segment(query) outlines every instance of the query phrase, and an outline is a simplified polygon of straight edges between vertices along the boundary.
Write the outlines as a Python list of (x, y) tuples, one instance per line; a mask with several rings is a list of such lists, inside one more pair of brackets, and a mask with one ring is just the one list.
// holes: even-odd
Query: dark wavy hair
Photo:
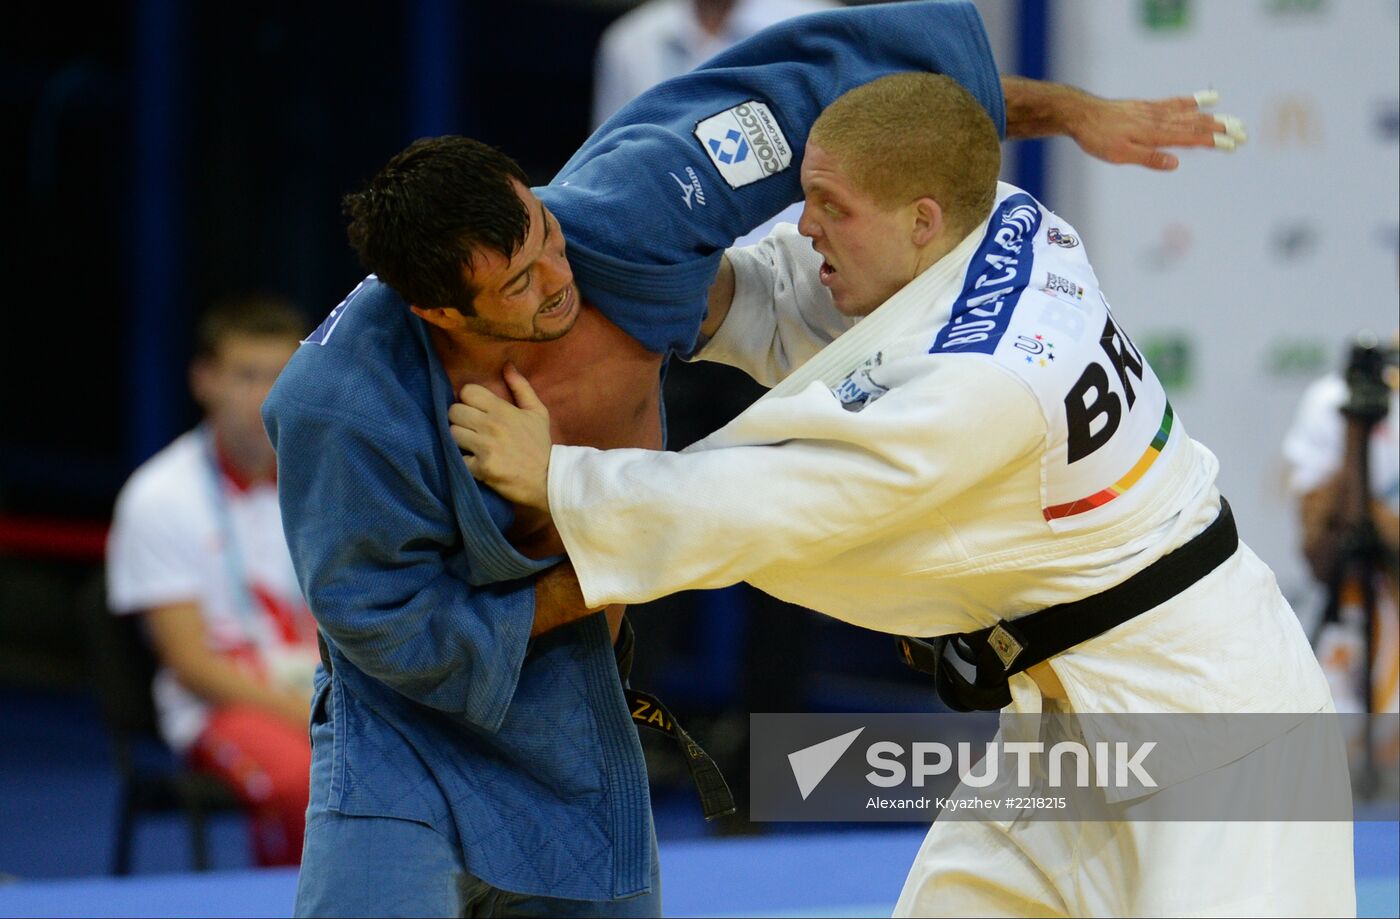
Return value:
[(450, 307), (471, 316), (477, 290), (462, 274), (476, 248), (492, 249), (508, 258), (525, 242), (530, 216), (513, 188), (512, 180), (528, 184), (523, 170), (509, 157), (489, 145), (459, 135), (419, 139), (391, 159), (363, 190), (345, 196), (342, 209), (351, 220), (347, 234), (362, 263), (413, 305), (428, 308)]

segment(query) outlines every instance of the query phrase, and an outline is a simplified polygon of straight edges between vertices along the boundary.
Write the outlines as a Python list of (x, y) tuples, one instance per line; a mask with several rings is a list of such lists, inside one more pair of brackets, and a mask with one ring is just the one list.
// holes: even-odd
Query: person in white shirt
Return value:
[[(1342, 501), (1344, 445), (1347, 421), (1342, 412), (1350, 391), (1343, 375), (1332, 373), (1313, 381), (1304, 392), (1282, 448), (1288, 467), (1289, 489), (1295, 498), (1303, 531), (1303, 553), (1316, 579), (1330, 586), (1346, 532), (1337, 515)], [(1389, 387), (1389, 411), (1370, 430), (1368, 465), (1372, 523), (1380, 540), (1384, 561), (1374, 575), (1377, 618), (1374, 627), (1371, 711), (1393, 713), (1400, 709), (1400, 616), (1397, 610), (1400, 584), (1397, 580), (1397, 560), (1400, 556), (1400, 372), (1392, 361), (1383, 371)], [(1362, 587), (1353, 576), (1339, 585), (1337, 622), (1323, 623), (1317, 633), (1316, 651), (1340, 711), (1361, 712), (1368, 710), (1361, 689), (1366, 644)], [(1393, 730), (1384, 730), (1374, 738), (1376, 762), (1393, 767), (1400, 758), (1400, 736)], [(1396, 354), (1393, 340), (1388, 354)]]
[[(976, 687), (1011, 713), (1292, 713), (1271, 736), (1236, 736), (1203, 750), (1179, 781), (1209, 776), (1234, 788), (1250, 779), (1236, 765), (1278, 752), (1307, 714), (1332, 711), (1326, 681), (1272, 573), (1238, 538), (1216, 485), (1216, 457), (1186, 434), (1155, 375), (1112, 315), (1075, 229), (1018, 188), (998, 183), (999, 151), (993, 127), (964, 90), (939, 76), (899, 73), (851, 91), (832, 104), (811, 129), (801, 175), (806, 205), (796, 234), (784, 228), (758, 247), (730, 250), (698, 357), (736, 364), (773, 389), (730, 424), (681, 453), (551, 446), (547, 415), (524, 377), (508, 367), (504, 375), (516, 405), (469, 386), (449, 416), (471, 472), (517, 504), (551, 514), (589, 607), (747, 581), (781, 598), (868, 628), (899, 635), (979, 637)], [(1155, 797), (1108, 798), (1105, 821), (935, 821), (906, 881), (896, 915), (1350, 915), (1355, 911), (1350, 822), (1153, 822), (1136, 819)], [(1046, 657), (1009, 638), (1054, 607), (1119, 597), (1148, 570), (1166, 587), (1115, 605), (1116, 621)], [(1336, 769), (1340, 742), (1319, 752)], [(1063, 615), (1053, 621), (1068, 632), (1078, 625)], [(1173, 567), (1192, 558), (1189, 576)]]
[(595, 129), (616, 111), (654, 85), (689, 71), (709, 58), (769, 26), (798, 15), (837, 7), (835, 0), (646, 0), (611, 23), (601, 36), (596, 54), (592, 122)]
[(315, 625), (302, 599), (283, 534), (277, 494), (275, 455), (260, 420), (260, 405), (307, 328), (302, 316), (285, 301), (261, 297), (228, 301), (211, 309), (201, 322), (190, 380), (205, 420), (138, 467), (119, 494), (109, 537), (106, 568), (109, 606), (116, 614), (140, 614), (161, 665), (153, 689), (161, 731), (170, 748), (198, 768), (216, 773), (247, 802), (254, 817), (253, 854), (261, 865), (298, 863), (310, 780), (309, 699), (317, 652)]

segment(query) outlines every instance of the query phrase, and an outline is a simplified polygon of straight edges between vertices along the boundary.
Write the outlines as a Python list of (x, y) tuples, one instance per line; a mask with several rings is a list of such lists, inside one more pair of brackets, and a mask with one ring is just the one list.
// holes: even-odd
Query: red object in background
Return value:
[(101, 562), (105, 556), (105, 546), (109, 524), (104, 521), (81, 521), (50, 518), (32, 518), (0, 516), (0, 553), (46, 558), (96, 562)]

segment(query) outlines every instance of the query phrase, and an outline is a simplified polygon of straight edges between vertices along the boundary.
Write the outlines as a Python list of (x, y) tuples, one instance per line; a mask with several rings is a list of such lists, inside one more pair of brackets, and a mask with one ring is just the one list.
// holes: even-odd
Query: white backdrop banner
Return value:
[(1319, 596), (1302, 560), (1294, 501), (1286, 491), (1280, 445), (1306, 383), (1324, 372), (1341, 369), (1350, 341), (1363, 329), (1388, 337), (1396, 328), (1400, 267), (1400, 3), (1390, 0), (1058, 0), (1052, 3), (1051, 77), (1114, 97), (1162, 97), (1210, 87), (1221, 91), (1220, 110), (1244, 118), (1250, 141), (1234, 154), (1188, 151), (1175, 174), (1106, 165), (1089, 159), (1066, 140), (1052, 145), (1046, 204), (1076, 226), (1114, 310), (1155, 366), (1187, 431), (1220, 456), (1222, 490), (1236, 510), (1242, 537), (1277, 571), (1281, 585), (1306, 621)]

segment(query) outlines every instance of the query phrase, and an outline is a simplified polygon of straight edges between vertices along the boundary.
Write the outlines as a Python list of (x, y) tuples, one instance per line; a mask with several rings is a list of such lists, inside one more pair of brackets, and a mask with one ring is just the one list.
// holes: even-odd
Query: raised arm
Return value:
[(1004, 123), (1001, 83), (979, 15), (969, 2), (922, 2), (838, 9), (790, 19), (730, 48), (700, 68), (654, 87), (616, 113), (586, 142), (549, 185), (536, 191), (565, 227), (571, 264), (583, 295), (649, 350), (689, 352), (694, 343), (724, 248), (801, 197), (798, 174), (809, 128), (823, 109), (843, 92), (892, 72), (922, 70), (947, 74), (967, 88), (988, 111), (1000, 131)]
[(1061, 135), (1073, 138), (1086, 153), (1112, 164), (1134, 164), (1167, 172), (1178, 167), (1179, 157), (1161, 148), (1217, 148), (1229, 152), (1247, 139), (1242, 123), (1234, 116), (1209, 114), (1202, 110), (1219, 101), (1214, 90), (1160, 100), (1104, 99), (1068, 85), (1003, 75), (1002, 80), (1006, 109), (1006, 135), (1009, 140)]

